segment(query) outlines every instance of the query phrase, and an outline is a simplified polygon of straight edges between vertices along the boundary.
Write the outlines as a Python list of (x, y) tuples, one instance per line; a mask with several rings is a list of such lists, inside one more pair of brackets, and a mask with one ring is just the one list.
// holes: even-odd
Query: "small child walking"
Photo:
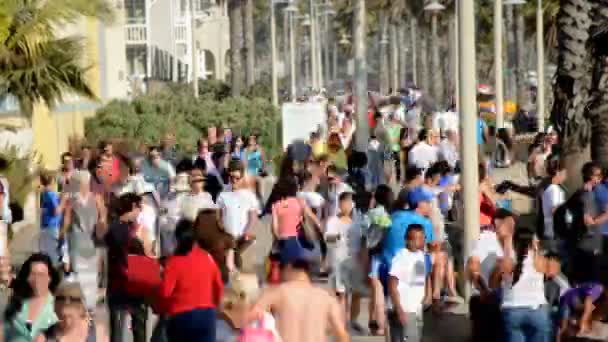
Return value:
[(39, 238), (39, 251), (48, 255), (55, 266), (60, 264), (60, 243), (59, 238), (62, 219), (62, 212), (65, 205), (65, 201), (61, 199), (60, 194), (54, 190), (55, 178), (51, 173), (44, 173), (40, 175), (40, 179), (43, 189), (40, 196), (41, 220), (41, 227)]
[(425, 254), (423, 250), (425, 237), (422, 225), (412, 224), (407, 227), (406, 240), (406, 248), (400, 251), (393, 259), (389, 273), (389, 292), (392, 308), (388, 314), (388, 319), (391, 342), (418, 342), (422, 340), (423, 314), (423, 300), (425, 295), (426, 267)]

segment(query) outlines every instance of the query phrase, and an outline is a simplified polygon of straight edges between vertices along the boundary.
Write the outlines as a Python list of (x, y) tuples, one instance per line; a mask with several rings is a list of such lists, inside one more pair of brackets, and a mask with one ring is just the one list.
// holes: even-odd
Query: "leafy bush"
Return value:
[(278, 111), (269, 101), (260, 98), (226, 97), (221, 101), (205, 96), (197, 99), (185, 91), (180, 91), (180, 87), (169, 87), (150, 95), (137, 97), (130, 101), (120, 100), (114, 100), (98, 110), (95, 117), (87, 119), (85, 123), (85, 131), (87, 142), (94, 144), (103, 139), (117, 139), (130, 142), (134, 148), (142, 144), (158, 144), (163, 135), (168, 132), (175, 133), (177, 141), (183, 150), (191, 151), (195, 146), (196, 140), (206, 132), (206, 128), (213, 125), (220, 127), (231, 127), (236, 134), (243, 134), (256, 133), (260, 135), (259, 142), (268, 150), (272, 150), (275, 139)]
[(7, 162), (7, 168), (2, 173), (9, 183), (10, 197), (10, 204), (13, 211), (13, 220), (16, 221), (22, 218), (20, 214), (15, 211), (19, 210), (23, 210), (27, 197), (32, 192), (36, 175), (36, 170), (40, 165), (40, 158), (34, 154), (22, 154), (17, 146), (7, 144), (0, 149), (0, 157), (4, 158)]

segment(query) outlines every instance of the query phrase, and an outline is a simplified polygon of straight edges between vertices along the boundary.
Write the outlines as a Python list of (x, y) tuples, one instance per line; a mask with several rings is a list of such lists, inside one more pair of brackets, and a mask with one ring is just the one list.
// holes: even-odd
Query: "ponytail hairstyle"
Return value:
[(528, 255), (533, 243), (535, 236), (534, 232), (530, 229), (526, 228), (521, 228), (516, 231), (514, 242), (514, 246), (516, 258), (516, 264), (513, 270), (513, 277), (512, 286), (514, 286), (519, 280), (522, 274), (524, 262)]

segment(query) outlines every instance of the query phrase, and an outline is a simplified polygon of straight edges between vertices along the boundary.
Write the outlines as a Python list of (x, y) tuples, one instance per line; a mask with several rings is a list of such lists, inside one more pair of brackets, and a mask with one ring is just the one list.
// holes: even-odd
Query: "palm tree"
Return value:
[(242, 41), (242, 33), (243, 35), (242, 25), (241, 7), (242, 0), (228, 0), (228, 11), (230, 31), (230, 68), (232, 96), (240, 96), (242, 87), (242, 61), (241, 57)]
[[(553, 123), (560, 135), (563, 155), (568, 161), (567, 165), (575, 167), (589, 158), (585, 152), (589, 145), (592, 133), (592, 128), (590, 123), (598, 120), (589, 120), (587, 107), (591, 99), (592, 78), (594, 66), (591, 48), (592, 37), (590, 33), (593, 22), (590, 0), (562, 0), (561, 7), (557, 19), (558, 60), (554, 92), (554, 102), (551, 115)], [(598, 143), (606, 145), (606, 138), (596, 137)], [(594, 155), (606, 165), (606, 156)]]
[(65, 95), (74, 93), (93, 99), (97, 98), (85, 77), (89, 67), (84, 64), (83, 58), (87, 55), (81, 37), (72, 36), (62, 37), (56, 32), (56, 28), (68, 24), (74, 23), (83, 16), (96, 17), (107, 21), (112, 19), (112, 8), (105, 0), (3, 0), (0, 4), (0, 95), (12, 95), (18, 100), (21, 112), (26, 119), (31, 120), (35, 104), (44, 103), (50, 107), (60, 103)]
[(244, 47), (243, 51), (245, 64), (245, 72), (246, 86), (251, 87), (255, 82), (255, 44), (254, 13), (254, 7), (253, 0), (243, 0), (242, 7), (243, 5), (243, 27)]

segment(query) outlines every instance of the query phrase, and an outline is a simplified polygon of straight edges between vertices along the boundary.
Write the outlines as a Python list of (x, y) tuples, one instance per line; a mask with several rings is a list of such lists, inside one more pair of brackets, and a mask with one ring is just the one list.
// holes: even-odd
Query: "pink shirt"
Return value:
[(277, 215), (278, 221), (279, 239), (284, 239), (297, 236), (297, 230), (299, 225), (302, 220), (302, 207), (299, 200), (295, 197), (291, 197), (275, 203), (272, 208), (273, 216)]

